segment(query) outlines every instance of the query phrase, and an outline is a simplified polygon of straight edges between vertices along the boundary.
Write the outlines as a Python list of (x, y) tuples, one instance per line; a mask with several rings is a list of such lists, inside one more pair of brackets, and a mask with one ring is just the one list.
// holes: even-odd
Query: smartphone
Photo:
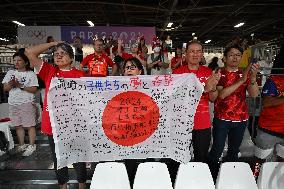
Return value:
[(258, 60), (257, 58), (251, 58), (251, 64), (256, 64)]

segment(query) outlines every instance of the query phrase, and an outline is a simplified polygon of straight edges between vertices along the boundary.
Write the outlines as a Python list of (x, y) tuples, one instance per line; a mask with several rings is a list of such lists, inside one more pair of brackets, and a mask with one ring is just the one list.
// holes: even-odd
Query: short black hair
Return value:
[(13, 55), (13, 59), (18, 56), (22, 58), (24, 61), (26, 70), (30, 70), (30, 63), (28, 58), (25, 54), (18, 51)]
[(135, 58), (128, 58), (130, 59), (126, 59), (124, 62), (123, 66), (123, 70), (125, 70), (126, 64), (127, 62), (131, 62), (132, 64), (133, 65), (137, 67), (141, 72), (141, 75), (144, 75), (144, 68), (142, 64), (139, 59)]
[(223, 53), (225, 57), (226, 55), (227, 57), (228, 52), (232, 49), (236, 49), (240, 51), (242, 55), (243, 53), (243, 49), (240, 45), (236, 44), (229, 44), (225, 49)]

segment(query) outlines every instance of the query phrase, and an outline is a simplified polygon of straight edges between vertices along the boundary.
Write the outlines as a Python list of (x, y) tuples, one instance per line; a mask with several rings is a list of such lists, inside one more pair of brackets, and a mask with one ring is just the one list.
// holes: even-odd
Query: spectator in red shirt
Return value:
[(103, 44), (104, 44), (102, 39), (95, 39), (94, 42), (94, 53), (87, 56), (83, 59), (80, 66), (80, 70), (83, 70), (83, 67), (87, 65), (88, 67), (88, 73), (90, 76), (99, 77), (106, 77), (108, 74), (108, 67), (110, 66), (112, 67), (112, 71), (111, 75), (115, 75), (117, 71), (117, 67), (115, 63), (104, 53)]
[(227, 161), (238, 161), (239, 148), (241, 144), (249, 116), (248, 113), (248, 108), (246, 102), (246, 92), (248, 92), (249, 96), (254, 98), (258, 96), (259, 90), (256, 80), (256, 76), (259, 69), (259, 64), (253, 64), (249, 66), (242, 72), (238, 67), (241, 61), (243, 51), (241, 47), (235, 44), (234, 44), (227, 47), (224, 51), (224, 55), (225, 67), (221, 69), (221, 77), (217, 87), (219, 94), (217, 99), (215, 102), (213, 126), (213, 144), (210, 152), (208, 158), (213, 177), (217, 177), (219, 159), (223, 152), (227, 136), (228, 136), (228, 150), (226, 158)]
[[(42, 133), (48, 136), (49, 144), (51, 149), (54, 165), (54, 167), (60, 188), (61, 189), (67, 189), (67, 183), (69, 179), (68, 172), (68, 168), (66, 167), (57, 170), (57, 162), (55, 150), (55, 146), (54, 142), (52, 129), (48, 110), (47, 101), (48, 92), (51, 81), (53, 77), (76, 78), (83, 77), (84, 73), (81, 71), (71, 67), (71, 64), (74, 57), (74, 53), (72, 47), (66, 43), (52, 42), (38, 45), (24, 50), (25, 55), (29, 58), (31, 64), (35, 69), (39, 71), (38, 75), (44, 82), (46, 86), (45, 96), (44, 101), (43, 108), (42, 121), (42, 125), (41, 129)], [(79, 183), (79, 189), (85, 189), (87, 185), (85, 185), (87, 174), (86, 167), (86, 163), (82, 162), (74, 163), (73, 165), (77, 174), (77, 179)], [(54, 60), (56, 66), (47, 63), (38, 58), (40, 54), (55, 45)]]
[(144, 71), (146, 71), (146, 61), (144, 57), (142, 55), (138, 50), (138, 42), (135, 42), (137, 41), (131, 43), (130, 46), (130, 53), (127, 53), (123, 52), (122, 48), (123, 40), (119, 39), (118, 40), (118, 55), (122, 57), (125, 60), (132, 58), (136, 58), (142, 63)]
[(177, 47), (175, 53), (175, 57), (172, 58), (171, 63), (171, 69), (174, 70), (178, 68), (187, 62), (185, 62), (185, 58), (182, 54), (182, 49), (181, 47)]
[(210, 143), (211, 139), (211, 124), (209, 110), (209, 100), (214, 101), (218, 95), (218, 91), (216, 90), (216, 86), (220, 78), (220, 72), (212, 73), (211, 69), (206, 67), (199, 64), (203, 55), (203, 49), (202, 44), (198, 41), (192, 41), (186, 44), (186, 58), (187, 64), (181, 66), (173, 71), (174, 74), (191, 73), (195, 74), (196, 76), (204, 86), (204, 91), (196, 111), (194, 119), (194, 125), (192, 134), (192, 138), (194, 153), (194, 160), (200, 162), (206, 162), (207, 157)]

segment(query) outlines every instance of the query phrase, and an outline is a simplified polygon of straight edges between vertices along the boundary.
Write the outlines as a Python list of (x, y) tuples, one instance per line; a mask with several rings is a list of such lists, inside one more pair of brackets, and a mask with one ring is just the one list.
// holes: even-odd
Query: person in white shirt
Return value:
[[(34, 102), (35, 99), (34, 94), (37, 92), (38, 82), (36, 74), (30, 70), (30, 66), (28, 58), (23, 54), (17, 52), (13, 56), (13, 61), (15, 65), (15, 70), (8, 71), (4, 78), (2, 82), (4, 85), (4, 91), (9, 92), (8, 105), (9, 103), (9, 114), (12, 124), (16, 129), (16, 133), (18, 138), (19, 144), (17, 148), (17, 152), (23, 152), (21, 156), (30, 156), (36, 149), (35, 140), (36, 134), (35, 130), (36, 120), (36, 108)], [(29, 144), (25, 144), (24, 141), (25, 132), (24, 128), (28, 129), (29, 140)]]
[(151, 71), (151, 75), (161, 75), (168, 74), (168, 70), (167, 69), (169, 66), (169, 62), (168, 58), (162, 51), (160, 41), (158, 38), (154, 37), (152, 44), (153, 53), (148, 56), (147, 62), (147, 66)]

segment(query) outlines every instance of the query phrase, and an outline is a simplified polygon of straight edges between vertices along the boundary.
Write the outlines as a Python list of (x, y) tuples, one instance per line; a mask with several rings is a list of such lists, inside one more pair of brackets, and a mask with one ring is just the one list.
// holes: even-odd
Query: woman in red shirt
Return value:
[[(67, 189), (67, 183), (69, 180), (68, 172), (68, 168), (66, 167), (57, 170), (57, 162), (55, 150), (55, 146), (54, 142), (52, 129), (48, 110), (47, 101), (48, 92), (51, 81), (53, 77), (76, 78), (83, 77), (84, 73), (76, 68), (72, 68), (71, 64), (74, 57), (74, 53), (72, 48), (69, 44), (60, 42), (52, 42), (38, 45), (27, 49), (22, 49), (19, 51), (24, 51), (25, 55), (29, 58), (31, 65), (38, 71), (38, 75), (44, 82), (46, 86), (45, 96), (43, 105), (42, 124), (41, 130), (43, 134), (47, 135), (48, 137), (54, 163), (54, 167), (60, 188), (61, 189)], [(77, 174), (77, 179), (79, 183), (79, 189), (85, 189), (86, 187), (85, 183), (87, 175), (86, 167), (86, 163), (82, 162), (73, 164)], [(55, 45), (54, 60), (55, 66), (47, 63), (38, 58), (40, 54)]]
[(171, 63), (171, 69), (174, 70), (185, 64), (186, 64), (185, 59), (185, 58), (182, 54), (182, 49), (181, 47), (177, 47), (175, 53), (175, 57), (172, 58)]

